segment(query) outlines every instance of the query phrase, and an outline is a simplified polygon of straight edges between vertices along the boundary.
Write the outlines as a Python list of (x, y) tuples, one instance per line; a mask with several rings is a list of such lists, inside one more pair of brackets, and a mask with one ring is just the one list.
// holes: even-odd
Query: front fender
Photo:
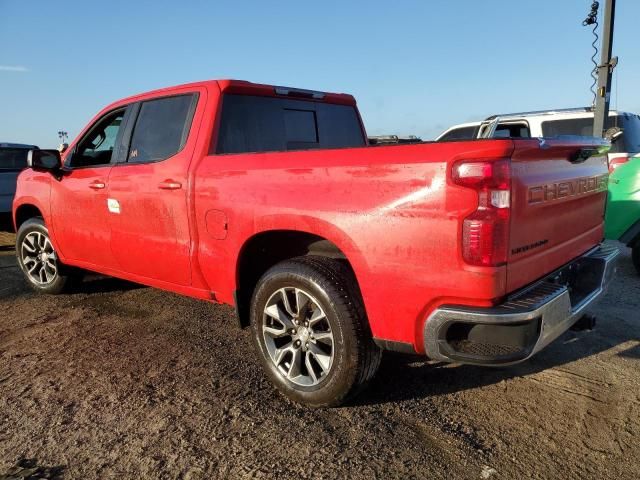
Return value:
[(19, 214), (23, 208), (36, 209), (40, 212), (49, 231), (49, 235), (52, 243), (62, 262), (65, 260), (60, 250), (51, 218), (50, 198), (51, 186), (51, 175), (47, 173), (38, 172), (28, 169), (21, 172), (18, 178), (16, 192), (12, 207), (12, 217), (14, 228), (18, 230)]

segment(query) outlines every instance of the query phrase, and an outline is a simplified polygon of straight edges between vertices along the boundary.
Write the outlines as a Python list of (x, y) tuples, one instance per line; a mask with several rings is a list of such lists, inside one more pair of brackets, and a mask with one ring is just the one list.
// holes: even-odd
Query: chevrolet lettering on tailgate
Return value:
[(599, 176), (584, 177), (562, 182), (540, 185), (529, 188), (528, 199), (528, 204), (534, 204), (564, 199), (570, 197), (574, 197), (586, 194), (605, 191), (607, 190), (608, 174), (598, 175)]

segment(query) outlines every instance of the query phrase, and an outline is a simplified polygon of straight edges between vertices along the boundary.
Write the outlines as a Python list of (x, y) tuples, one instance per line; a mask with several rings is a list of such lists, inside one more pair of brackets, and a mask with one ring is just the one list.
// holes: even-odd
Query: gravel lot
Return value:
[(369, 479), (410, 478), (558, 478), (637, 479), (640, 475), (640, 285), (626, 250), (617, 279), (604, 300), (594, 309), (599, 321), (595, 332), (569, 332), (530, 362), (513, 367), (493, 369), (431, 363), (419, 358), (386, 353), (378, 377), (353, 406), (313, 412), (286, 402), (267, 382), (253, 356), (248, 332), (237, 329), (232, 308), (217, 306), (112, 279), (95, 277), (86, 280), (79, 293), (54, 297), (33, 295), (24, 285), (14, 260), (11, 235), (0, 234), (0, 478), (121, 478), (365, 478)]

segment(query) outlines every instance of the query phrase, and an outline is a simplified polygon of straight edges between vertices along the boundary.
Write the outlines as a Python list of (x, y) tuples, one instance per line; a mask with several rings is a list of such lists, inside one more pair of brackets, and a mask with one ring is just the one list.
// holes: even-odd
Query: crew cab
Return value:
[(373, 377), (384, 349), (422, 354), (438, 360), (486, 365), (508, 364), (526, 360), (568, 329), (604, 290), (612, 274), (617, 250), (601, 245), (607, 177), (607, 142), (591, 138), (551, 139), (497, 139), (370, 146), (353, 96), (228, 80), (189, 84), (138, 95), (110, 104), (91, 121), (61, 158), (56, 150), (32, 150), (29, 168), (20, 175), (13, 207), (17, 238), (17, 258), (28, 282), (35, 290), (52, 294), (63, 292), (86, 269), (206, 300), (236, 305), (240, 327), (248, 327), (267, 377), (290, 399), (312, 406), (337, 406), (349, 398)]

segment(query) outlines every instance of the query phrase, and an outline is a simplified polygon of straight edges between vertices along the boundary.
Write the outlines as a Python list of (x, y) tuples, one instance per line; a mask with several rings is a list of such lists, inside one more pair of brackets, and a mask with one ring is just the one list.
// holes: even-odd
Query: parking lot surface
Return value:
[(593, 332), (569, 332), (528, 363), (496, 369), (433, 363), (420, 358), (386, 353), (379, 373), (371, 386), (349, 407), (313, 411), (289, 403), (272, 388), (261, 371), (250, 344), (249, 332), (238, 329), (233, 310), (113, 279), (94, 276), (87, 278), (76, 293), (53, 297), (34, 294), (23, 283), (15, 261), (12, 235), (0, 233), (0, 479), (39, 474), (44, 478), (316, 478), (321, 479), (458, 478), (560, 478), (637, 479), (640, 475), (640, 279), (630, 263), (630, 252), (625, 250), (614, 285), (595, 309), (599, 322)]

